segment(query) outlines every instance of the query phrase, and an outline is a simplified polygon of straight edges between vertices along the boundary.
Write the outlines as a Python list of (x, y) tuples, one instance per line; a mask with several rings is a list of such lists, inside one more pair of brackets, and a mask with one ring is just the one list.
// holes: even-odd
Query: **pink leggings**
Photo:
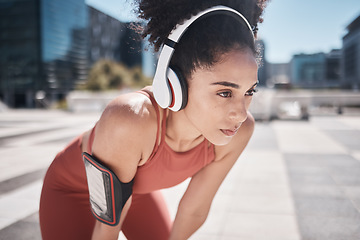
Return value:
[[(96, 220), (92, 215), (90, 208), (88, 191), (84, 166), (81, 159), (81, 143), (79, 137), (72, 142), (61, 152), (57, 156), (49, 168), (45, 177), (40, 202), (40, 207), (39, 211), (41, 232), (43, 240), (84, 240), (91, 239), (91, 237)], [(122, 230), (127, 239), (132, 240), (140, 240), (147, 239), (162, 240), (168, 239), (172, 223), (170, 217), (165, 201), (160, 191), (144, 194), (133, 194), (132, 204), (123, 225)]]

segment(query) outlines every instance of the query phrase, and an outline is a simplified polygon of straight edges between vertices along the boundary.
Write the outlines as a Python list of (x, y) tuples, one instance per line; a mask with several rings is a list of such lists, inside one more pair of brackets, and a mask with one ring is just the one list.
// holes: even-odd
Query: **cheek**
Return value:
[(190, 89), (189, 87), (188, 104), (189, 110), (190, 110), (195, 113), (199, 113), (200, 115), (200, 111), (202, 112), (208, 109), (211, 104), (210, 103), (210, 98), (207, 92), (203, 91), (200, 89), (195, 87), (191, 87)]
[(216, 122), (217, 115), (220, 115), (218, 111), (216, 104), (214, 104), (212, 98), (205, 94), (199, 94), (200, 90), (198, 93), (193, 95), (189, 95), (189, 100), (188, 104), (184, 110), (185, 114), (186, 114), (188, 119), (195, 125), (197, 129), (203, 131), (208, 128), (208, 127)]
[(245, 106), (246, 104), (246, 109), (248, 110), (252, 101), (252, 97), (248, 97), (246, 100)]
[(198, 98), (197, 100), (193, 101), (188, 105), (188, 109), (185, 108), (186, 111), (190, 118), (191, 119), (197, 122), (201, 122), (207, 120), (208, 120), (212, 117), (210, 117), (214, 111), (213, 112), (213, 108), (209, 102), (210, 101), (207, 101), (203, 98)]

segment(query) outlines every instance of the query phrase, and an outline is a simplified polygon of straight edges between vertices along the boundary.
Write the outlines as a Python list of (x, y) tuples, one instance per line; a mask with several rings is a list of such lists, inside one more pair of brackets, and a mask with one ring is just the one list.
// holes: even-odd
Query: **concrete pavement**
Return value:
[[(312, 116), (309, 121), (277, 121), (257, 123), (255, 133), (247, 148), (229, 174), (215, 198), (209, 217), (203, 226), (192, 236), (191, 240), (324, 240), (360, 240), (360, 116)], [(58, 111), (21, 110), (0, 112), (0, 239), (41, 239), (39, 229), (37, 212), (43, 174), (55, 155), (72, 138), (92, 126), (101, 113), (71, 113)], [(175, 216), (177, 205), (188, 181), (177, 186), (163, 191), (168, 203), (171, 215)]]

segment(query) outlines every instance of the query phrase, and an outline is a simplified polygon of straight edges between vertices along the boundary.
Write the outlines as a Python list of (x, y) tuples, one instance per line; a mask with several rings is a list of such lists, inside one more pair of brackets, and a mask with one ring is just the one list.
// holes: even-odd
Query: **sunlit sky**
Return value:
[[(329, 52), (332, 48), (342, 48), (342, 37), (347, 33), (346, 26), (352, 22), (356, 17), (360, 15), (360, 0), (271, 0), (263, 14), (264, 22), (259, 25), (259, 37), (265, 41), (265, 57), (267, 61), (274, 63), (283, 63), (291, 60), (292, 55), (302, 53), (306, 53)], [(86, 3), (113, 17), (125, 22), (136, 20), (136, 16), (132, 13), (132, 5), (130, 0), (86, 0)]]

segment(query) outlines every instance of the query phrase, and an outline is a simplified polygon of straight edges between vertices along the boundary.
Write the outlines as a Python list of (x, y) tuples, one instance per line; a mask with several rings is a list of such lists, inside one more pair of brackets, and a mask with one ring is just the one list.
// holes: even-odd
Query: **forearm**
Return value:
[(111, 240), (117, 240), (123, 223), (128, 211), (130, 208), (132, 200), (132, 196), (131, 196), (126, 203), (123, 208), (121, 214), (119, 224), (116, 226), (110, 226), (100, 222), (101, 221), (96, 221), (92, 237), (92, 240), (104, 240), (102, 239)]
[(174, 221), (171, 233), (169, 240), (184, 240), (188, 239), (191, 235), (197, 231), (205, 221), (207, 217), (207, 214), (197, 215), (188, 214), (182, 213), (184, 214), (178, 213), (176, 216), (175, 221)]
[(113, 240), (117, 240), (118, 238), (119, 233), (120, 229), (118, 226), (113, 227), (102, 223), (98, 221), (96, 221), (92, 237), (92, 240), (98, 240), (102, 239)]

